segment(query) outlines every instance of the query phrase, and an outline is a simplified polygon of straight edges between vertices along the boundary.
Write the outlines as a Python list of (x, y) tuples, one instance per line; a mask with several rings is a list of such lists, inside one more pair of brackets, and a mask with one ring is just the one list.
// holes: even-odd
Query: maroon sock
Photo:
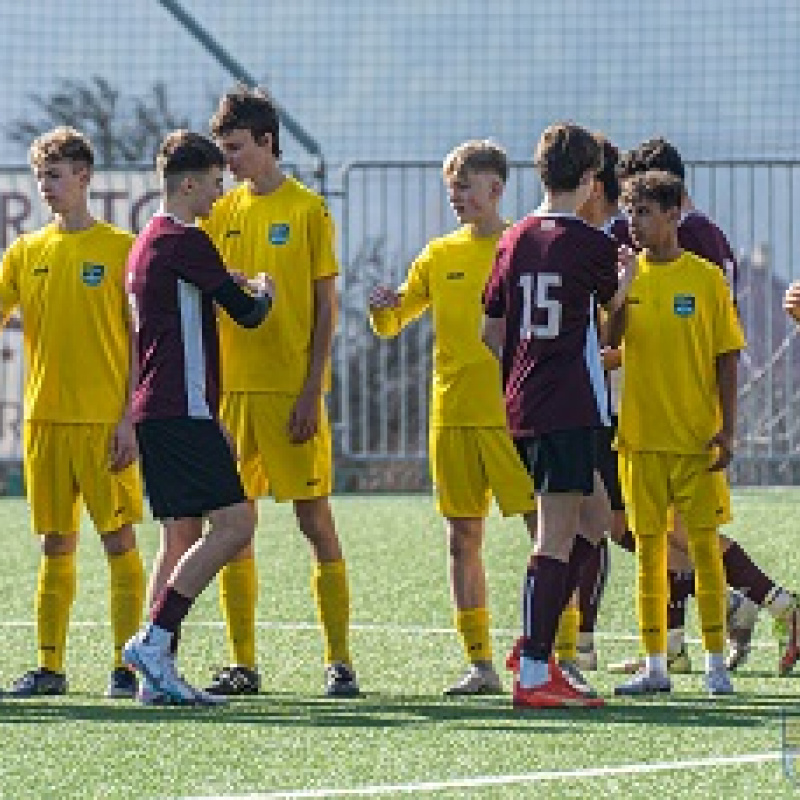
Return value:
[(582, 565), (578, 586), (580, 617), (580, 633), (594, 633), (597, 618), (608, 575), (608, 547), (607, 542), (604, 538)]
[(636, 553), (636, 547), (635, 538), (631, 531), (626, 529), (623, 537), (616, 543), (630, 553)]
[(523, 631), (524, 635), (523, 654), (527, 657), (540, 661), (547, 661), (551, 655), (560, 616), (568, 567), (567, 563), (545, 556), (535, 555), (531, 559), (527, 572), (523, 592)]
[(179, 593), (171, 586), (167, 586), (161, 593), (154, 604), (151, 613), (151, 621), (157, 626), (174, 634), (178, 631), (181, 623), (188, 613), (195, 599), (189, 598)]
[(695, 585), (694, 572), (668, 571), (669, 587), (669, 599), (667, 613), (667, 630), (673, 630), (685, 627), (686, 607), (688, 598), (694, 595)]
[(566, 607), (575, 591), (579, 586), (582, 570), (588, 559), (592, 558), (598, 547), (580, 535), (576, 535), (570, 553), (570, 557), (567, 566), (567, 573), (565, 581), (564, 598), (562, 604), (562, 611)]
[(173, 633), (172, 638), (170, 644), (170, 651), (173, 656), (176, 656), (181, 635), (181, 629), (180, 624)]
[(722, 557), (727, 584), (744, 593), (747, 597), (758, 605), (762, 605), (775, 586), (774, 582), (763, 572), (759, 568), (736, 542), (732, 542)]

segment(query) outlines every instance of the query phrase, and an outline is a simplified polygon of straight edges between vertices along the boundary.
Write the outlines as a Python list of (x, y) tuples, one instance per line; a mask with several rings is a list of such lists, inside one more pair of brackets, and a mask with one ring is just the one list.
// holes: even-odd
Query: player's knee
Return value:
[(310, 500), (295, 501), (294, 508), (299, 527), (308, 540), (316, 544), (334, 541), (338, 542), (332, 515), (327, 496)]
[(212, 517), (212, 528), (224, 530), (226, 538), (226, 543), (233, 554), (237, 554), (252, 543), (255, 526), (255, 514), (251, 504), (244, 502), (221, 510)]
[(162, 551), (169, 554), (175, 554), (179, 556), (186, 552), (202, 535), (203, 522), (201, 518), (184, 518), (163, 523), (161, 534)]
[(455, 560), (463, 560), (473, 558), (480, 555), (482, 547), (483, 533), (481, 520), (468, 519), (449, 519), (448, 524), (448, 545), (450, 556)]
[(55, 556), (68, 555), (74, 553), (77, 548), (77, 533), (63, 534), (46, 533), (41, 536), (41, 551), (44, 556)]
[(116, 556), (121, 555), (135, 548), (137, 544), (135, 533), (133, 526), (128, 524), (116, 531), (104, 534), (101, 537), (104, 548), (108, 556)]

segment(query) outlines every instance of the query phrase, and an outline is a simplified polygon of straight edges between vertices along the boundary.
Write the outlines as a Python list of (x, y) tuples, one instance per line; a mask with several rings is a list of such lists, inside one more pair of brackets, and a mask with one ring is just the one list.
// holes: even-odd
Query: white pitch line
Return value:
[[(626, 764), (613, 766), (557, 771), (545, 771), (516, 775), (482, 776), (431, 782), (388, 785), (376, 785), (348, 788), (330, 788), (291, 790), (256, 794), (225, 796), (225, 800), (276, 800), (280, 798), (317, 798), (406, 794), (495, 786), (530, 784), (541, 782), (590, 779), (626, 775), (636, 775), (669, 771), (713, 768), (718, 767), (733, 767), (745, 764), (757, 764), (781, 760), (781, 752), (770, 752), (680, 761)], [(210, 800), (209, 797), (196, 796), (184, 800)]]
[[(352, 623), (349, 630), (375, 633), (415, 635), (453, 635), (456, 629), (419, 626), (406, 626), (386, 624)], [(256, 628), (289, 631), (319, 630), (319, 625), (315, 622), (291, 622), (257, 621)], [(595, 638), (611, 641), (624, 642), (638, 642), (640, 637), (636, 634), (610, 631), (604, 632), (595, 632)], [(224, 625), (222, 621), (192, 621), (184, 623), (184, 627), (211, 628), (223, 629)], [(0, 621), (0, 628), (31, 628), (35, 626), (35, 621), (13, 620)], [(89, 628), (106, 627), (108, 622), (90, 621), (72, 621), (69, 627), (80, 628)], [(496, 637), (516, 637), (519, 633), (519, 629), (492, 629), (491, 634)], [(762, 648), (774, 648), (775, 642), (763, 641), (751, 641), (751, 647)], [(700, 645), (702, 641), (698, 638), (686, 638), (686, 644)]]

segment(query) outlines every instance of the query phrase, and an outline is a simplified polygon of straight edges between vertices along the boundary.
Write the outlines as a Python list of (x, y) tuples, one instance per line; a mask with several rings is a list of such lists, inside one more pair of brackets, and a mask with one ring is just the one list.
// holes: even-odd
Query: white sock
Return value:
[(647, 674), (654, 674), (667, 675), (667, 655), (662, 653), (652, 655), (648, 653), (645, 657), (645, 670)]
[(764, 605), (772, 617), (777, 619), (783, 616), (793, 603), (793, 598), (787, 591), (777, 586), (764, 601)]
[(527, 657), (523, 655), (520, 660), (519, 677), (519, 682), (521, 687), (527, 689), (533, 689), (546, 683), (549, 679), (549, 665), (547, 661), (538, 661)]
[(170, 648), (173, 635), (171, 632), (158, 626), (153, 623), (148, 623), (145, 627), (145, 638), (150, 644), (154, 645), (167, 652), (170, 652)]
[(722, 653), (716, 653), (706, 652), (706, 672), (709, 673), (725, 669), (724, 656)]
[(671, 655), (675, 655), (680, 652), (684, 645), (685, 639), (685, 632), (684, 628), (679, 628), (677, 629), (670, 629), (667, 633), (667, 652)]
[(578, 632), (577, 648), (580, 650), (586, 652), (590, 651), (594, 649), (594, 639), (593, 632)]

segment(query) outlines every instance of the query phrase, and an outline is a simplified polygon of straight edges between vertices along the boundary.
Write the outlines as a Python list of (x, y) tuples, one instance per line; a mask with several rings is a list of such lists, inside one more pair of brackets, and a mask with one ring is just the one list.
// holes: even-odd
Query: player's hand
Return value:
[(601, 358), (603, 367), (605, 371), (612, 371), (618, 369), (622, 366), (622, 352), (620, 348), (604, 347), (601, 350)]
[(387, 287), (379, 285), (373, 288), (369, 297), (369, 304), (370, 308), (378, 309), (385, 308), (395, 308), (400, 306), (400, 295), (395, 291)]
[(783, 305), (784, 309), (796, 322), (800, 323), (800, 281), (794, 281), (788, 288), (784, 296)]
[(262, 272), (257, 274), (256, 276), (246, 281), (247, 288), (252, 292), (257, 295), (267, 296), (274, 301), (276, 289), (274, 279), (266, 273)]
[(126, 415), (116, 426), (109, 447), (109, 467), (112, 472), (120, 472), (138, 459), (138, 449), (134, 429), (130, 418)]
[(724, 469), (731, 463), (734, 453), (733, 435), (726, 431), (722, 430), (709, 440), (707, 447), (711, 449), (715, 448), (719, 451), (717, 457), (713, 464), (709, 467), (709, 471), (719, 471)]
[(320, 402), (320, 394), (317, 392), (304, 390), (299, 396), (290, 414), (288, 429), (288, 433), (292, 443), (300, 444), (309, 440), (316, 434), (319, 424)]
[(238, 286), (243, 288), (247, 285), (248, 279), (246, 275), (242, 271), (233, 269), (229, 269), (228, 272), (230, 276), (233, 280)]

